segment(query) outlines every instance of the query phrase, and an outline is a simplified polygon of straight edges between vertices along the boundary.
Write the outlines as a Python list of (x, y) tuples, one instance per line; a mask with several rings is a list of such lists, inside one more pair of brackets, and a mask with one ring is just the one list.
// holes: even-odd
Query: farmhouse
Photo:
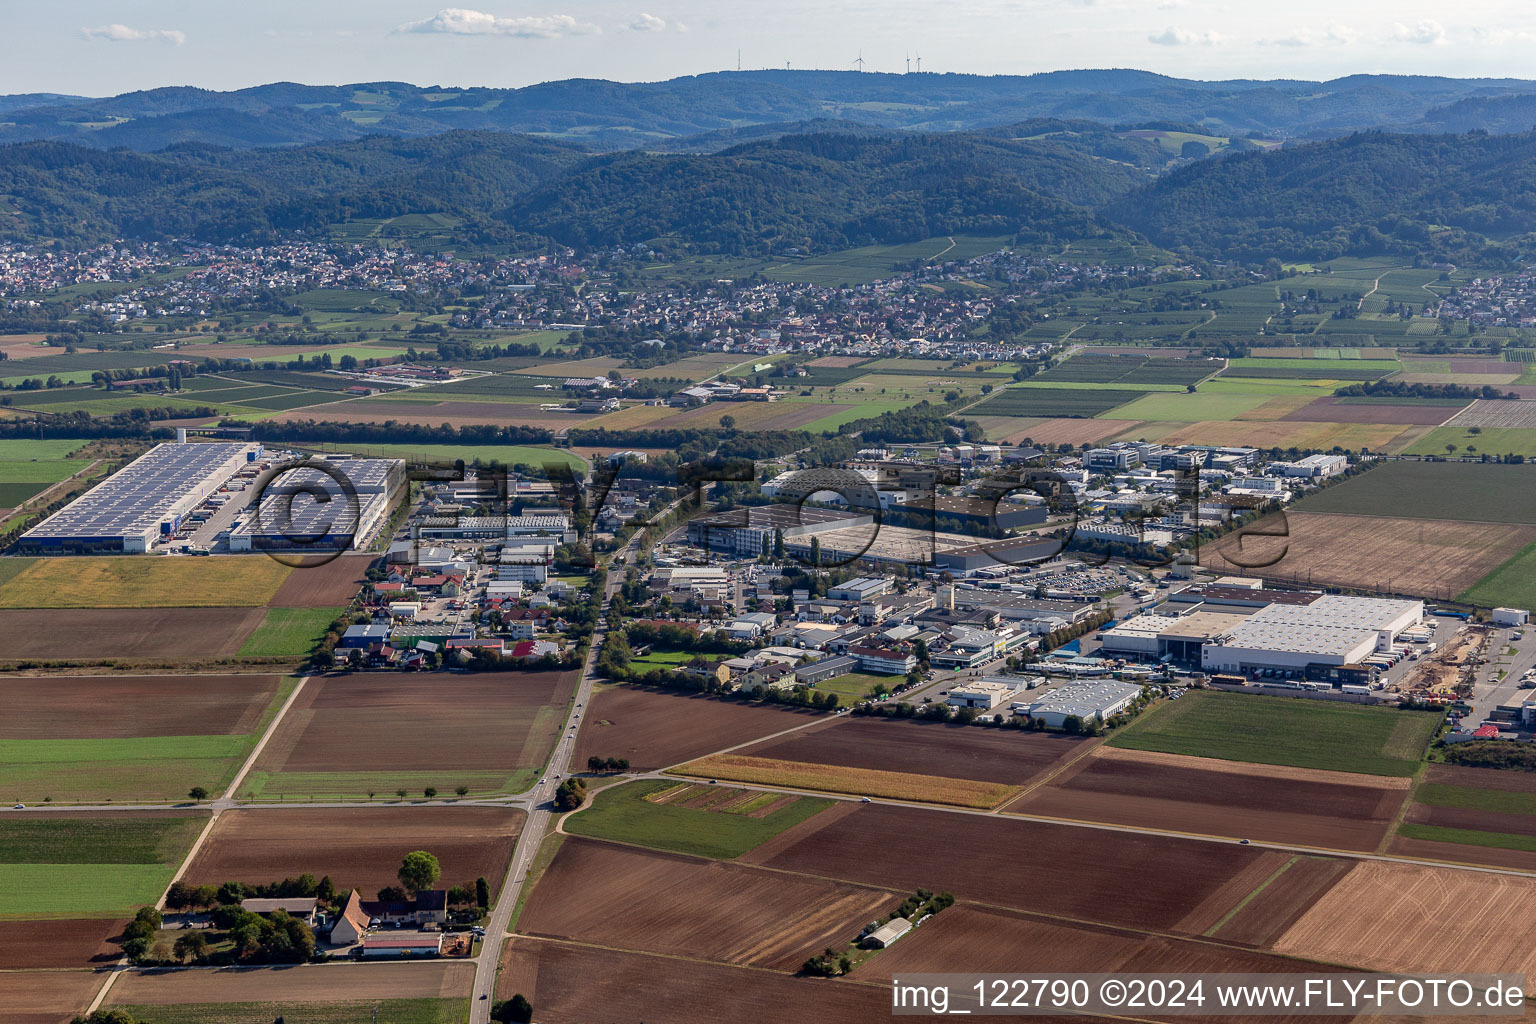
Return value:
[(308, 924), (313, 924), (318, 900), (313, 897), (294, 897), (292, 898), (250, 898), (242, 900), (240, 905), (242, 910), (259, 915), (266, 916), (281, 911)]
[(360, 902), (360, 911), (377, 923), (410, 924), (419, 925), (444, 923), (447, 919), (446, 890), (425, 890), (416, 894), (415, 899), (367, 901)]
[(363, 909), (363, 904), (359, 893), (354, 889), (350, 893), (342, 910), (331, 930), (329, 940), (332, 945), (351, 945), (361, 940), (371, 925), (371, 918)]

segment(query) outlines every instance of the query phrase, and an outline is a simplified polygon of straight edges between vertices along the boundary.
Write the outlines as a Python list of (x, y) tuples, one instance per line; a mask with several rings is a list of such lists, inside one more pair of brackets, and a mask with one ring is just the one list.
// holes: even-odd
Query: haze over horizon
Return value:
[(573, 78), (648, 81), (733, 69), (740, 50), (742, 68), (851, 70), (862, 55), (864, 71), (902, 72), (919, 53), (924, 71), (1014, 76), (1074, 68), (1136, 68), (1185, 79), (1329, 79), (1355, 74), (1418, 74), (1470, 78), (1529, 77), (1536, 66), (1536, 10), (1488, 0), (1472, 0), (1451, 11), (1442, 4), (1297, 0), (1281, 9), (1245, 10), (1211, 0), (992, 0), (967, 4), (856, 0), (833, 8), (792, 0), (765, 16), (761, 9), (728, 9), (694, 0), (528, 0), (518, 3), (461, 0), (472, 7), (442, 7), (443, 0), (380, 0), (364, 12), (293, 0), (272, 0), (259, 8), (147, 0), (128, 8), (101, 0), (66, 5), (11, 7), (0, 46), (0, 93), (52, 92), (99, 96), (178, 84), (226, 91), (283, 80), (322, 85), (387, 80), (426, 85), (513, 87)]

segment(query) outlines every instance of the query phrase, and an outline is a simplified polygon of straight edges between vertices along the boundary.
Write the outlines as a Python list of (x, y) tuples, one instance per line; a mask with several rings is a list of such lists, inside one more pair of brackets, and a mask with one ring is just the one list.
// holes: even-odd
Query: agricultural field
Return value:
[[(1477, 433), (1472, 433), (1473, 427), (1451, 424), (1438, 428), (1418, 439), (1404, 449), (1405, 454), (1441, 456), (1451, 454), (1476, 455), (1480, 453), (1521, 455), (1529, 459), (1536, 458), (1536, 429), (1518, 428), (1476, 428)], [(1448, 451), (1447, 445), (1452, 446), (1453, 451)]]
[[(59, 612), (45, 609), (0, 610), (0, 635), (7, 639), (0, 651), (0, 658), (9, 661), (92, 660), (135, 661), (198, 661), (209, 657), (234, 657), (246, 639), (266, 617), (264, 608), (155, 608), (76, 609), (69, 612), (70, 631), (59, 631)], [(207, 559), (181, 559), (189, 563)]]
[(1364, 515), (1390, 515), (1395, 517), (1536, 525), (1536, 504), (1529, 499), (1536, 490), (1536, 467), (1488, 463), (1390, 462), (1302, 499), (1295, 507), (1306, 512), (1325, 512)]
[(73, 1016), (85, 1012), (101, 985), (101, 979), (89, 971), (17, 970), (0, 973), (0, 1002), (7, 1010), (7, 1024), (66, 1024)]
[(502, 445), (484, 445), (387, 444), (383, 445), (344, 445), (345, 452), (362, 456), (396, 458), (449, 465), (461, 459), (469, 466), (498, 462), (504, 466), (525, 465), (541, 467), (547, 464), (565, 465), (581, 468), (585, 465), (582, 459), (569, 450), (550, 447)]
[(984, 809), (997, 807), (1018, 793), (1018, 786), (966, 779), (866, 768), (803, 762), (743, 754), (720, 754), (706, 757), (675, 769), (675, 773), (698, 777), (714, 777), (750, 784), (867, 796)]
[[(1268, 872), (1247, 884), (1265, 854), (1259, 849), (1147, 834), (1087, 832), (1081, 827), (993, 815), (965, 814), (913, 807), (844, 804), (844, 813), (830, 812), (744, 856), (743, 862), (804, 874), (828, 874), (830, 864), (839, 878), (905, 892), (921, 886), (997, 906), (1114, 925), (1200, 935), (1241, 897), (1222, 892), (1231, 884), (1248, 893)], [(1000, 885), (997, 880), (1017, 877), (1024, 850), (1031, 864), (1044, 865), (1049, 885)], [(1091, 843), (1092, 856), (1084, 856), (1085, 842)]]
[(1093, 741), (1067, 735), (978, 729), (906, 720), (844, 717), (744, 749), (743, 754), (801, 762), (982, 781), (1019, 786), (1079, 755), (1094, 745)]
[(241, 657), (303, 657), (308, 655), (324, 636), (329, 625), (343, 609), (339, 607), (299, 608), (272, 607), (267, 609), (260, 625), (244, 642), (239, 651)]
[(1286, 420), (1337, 423), (1370, 423), (1439, 426), (1465, 406), (1461, 399), (1389, 399), (1369, 397), (1318, 398), (1279, 417)]
[(123, 675), (119, 676), (10, 676), (0, 683), (0, 799), (26, 803), (131, 800), (151, 802), (182, 800), (193, 785), (221, 794), (297, 680), (270, 675)]
[(1125, 405), (1116, 407), (1112, 414), (1114, 418), (1150, 421), (1180, 421), (1187, 422), (1234, 419), (1260, 408), (1269, 400), (1265, 395), (1169, 392), (1149, 394)]
[(691, 696), (627, 685), (602, 690), (596, 694), (582, 718), (574, 761), (583, 765), (590, 756), (626, 758), (638, 770), (653, 770), (688, 761), (711, 752), (757, 740), (814, 721), (812, 713), (782, 707), (740, 703), (701, 696)]
[(0, 509), (16, 507), (50, 487), (89, 467), (92, 463), (88, 460), (69, 457), (86, 443), (78, 440), (44, 441), (2, 440), (0, 444)]
[(996, 416), (1052, 418), (1059, 417), (1094, 417), (1147, 396), (1148, 392), (1126, 389), (1011, 387), (994, 393), (979, 404), (970, 407), (967, 414), (979, 417)]
[(1253, 765), (1101, 746), (1007, 807), (1009, 812), (1053, 818), (1100, 822), (1232, 838), (1247, 838), (1330, 849), (1374, 851), (1381, 842), (1408, 792), (1407, 779)]
[(1529, 979), (1536, 968), (1536, 922), (1521, 910), (1536, 894), (1536, 878), (1464, 871), (1382, 861), (1360, 861), (1273, 944), (1276, 952), (1359, 965), (1373, 970), (1423, 974), (1455, 963), (1457, 971), (1523, 973)]
[(561, 828), (567, 833), (597, 839), (605, 839), (700, 857), (727, 860), (737, 858), (828, 809), (830, 800), (663, 780), (645, 780), (599, 791), (587, 808), (566, 818)]
[(902, 681), (905, 677), (897, 676), (876, 675), (855, 672), (822, 681), (814, 684), (813, 689), (838, 695), (845, 705), (867, 698), (877, 686), (884, 685), (888, 690)]
[(1414, 799), (1389, 849), (1403, 856), (1452, 861), (1536, 871), (1536, 776), (1518, 772), (1432, 764), (1414, 793)]
[[(1022, 443), (1089, 445), (1129, 432), (1141, 426), (1140, 421), (1096, 418), (1048, 418), (993, 416), (975, 417), (990, 438), (1001, 443), (1017, 444)], [(966, 418), (973, 418), (968, 411)]]
[[(325, 1012), (326, 1016), (289, 1016), (293, 1024), (364, 1024), (372, 1019), (372, 1008), (404, 1002), (451, 1000), (463, 1011), (459, 1016), (423, 1016), (421, 1006), (409, 1007), (415, 1017), (392, 1018), (380, 1013), (379, 1024), (458, 1024), (466, 1019), (474, 965), (439, 960), (421, 963), (382, 963), (359, 967), (308, 966), (229, 971), (126, 971), (110, 991), (113, 1006), (135, 1007), (151, 1021), (171, 1023), (224, 1024), (224, 1018), (191, 1017), (193, 1007), (216, 1006), (232, 1014), (228, 1024), (248, 1024), (251, 1003), (298, 1007), (300, 1014)], [(277, 1014), (274, 1010), (253, 1024), (271, 1024)]]
[(210, 607), (252, 607), (264, 605), (276, 594), (291, 569), (269, 558), (217, 557), (204, 558), (168, 558), (74, 557), (40, 558), (0, 587), (0, 609)]
[(444, 886), (486, 877), (494, 896), (503, 881), (524, 813), (516, 808), (444, 804), (424, 806), (394, 804), (351, 808), (302, 808), (236, 809), (223, 812), (184, 876), (189, 883), (219, 885), (228, 880), (268, 882), (309, 872), (319, 878), (329, 874), (339, 891), (355, 888), (369, 899), (382, 887), (398, 884), (396, 872), (405, 853), (424, 849), (439, 858)]
[(115, 1005), (137, 1017), (158, 1024), (269, 1024), (278, 1018), (289, 1024), (353, 1024), (376, 1019), (389, 1024), (463, 1024), (469, 1020), (469, 999), (464, 998), (394, 998), (353, 999), (347, 1001), (298, 1003), (283, 1001), (255, 1001), (235, 1003), (206, 1003), (171, 1005)]
[(1493, 570), (1458, 596), (1459, 600), (1487, 607), (1505, 606), (1536, 609), (1536, 541), (1533, 541), (1504, 563)]
[(270, 603), (272, 607), (305, 609), (314, 608), (328, 608), (348, 603), (355, 596), (366, 579), (366, 572), (377, 556), (349, 552), (317, 565), (302, 561), (293, 568), (273, 595)]
[(520, 991), (532, 1000), (538, 1020), (592, 1024), (620, 1024), (657, 1019), (657, 1007), (667, 1007), (666, 1019), (702, 1024), (733, 1024), (761, 1019), (766, 1006), (776, 1018), (831, 1024), (863, 1024), (889, 1015), (890, 993), (884, 986), (835, 982), (660, 955), (605, 950), (548, 940), (514, 937), (504, 947), (495, 998), (508, 998)]
[[(576, 681), (574, 672), (510, 672), (451, 675), (421, 674), (406, 676), (333, 674), (310, 679), (241, 786), (242, 799), (342, 799), (407, 790), (416, 795), (429, 785), (446, 794), (463, 785), (476, 796), (523, 791), (538, 775), (557, 736)], [(495, 735), (495, 742), (467, 743), (465, 736)]]
[[(6, 863), (6, 886), (0, 893), (0, 918), (35, 919), (129, 918), (139, 906), (155, 903), (208, 818), (205, 812), (189, 811), (95, 812), (89, 815), (73, 815), (66, 812), (9, 812), (0, 826), (0, 862)], [(78, 962), (94, 953), (96, 942), (85, 939)]]
[(1219, 691), (1192, 691), (1183, 698), (1152, 709), (1107, 742), (1114, 747), (1234, 761), (1386, 776), (1411, 777), (1442, 716), (1438, 714)]
[(583, 427), (597, 417), (589, 414), (578, 414), (573, 411), (544, 411), (534, 404), (468, 400), (448, 400), (432, 403), (398, 402), (377, 398), (338, 401), (326, 406), (285, 412), (273, 417), (273, 421), (279, 423), (319, 420), (338, 422), (383, 424), (392, 421), (402, 424), (436, 426), (446, 423), (455, 426), (494, 424), (499, 425), (518, 425), (556, 430), (566, 427)]
[[(840, 945), (869, 921), (893, 910), (903, 897), (878, 889), (781, 874), (754, 867), (640, 850), (578, 838), (565, 841), (518, 918), (518, 932), (529, 935), (790, 972), (829, 944)], [(625, 907), (623, 915), (612, 913), (615, 906)]]
[(1214, 542), (1202, 543), (1198, 553), (1200, 563), (1207, 568), (1294, 583), (1371, 588), (1380, 591), (1451, 600), (1513, 563), (1512, 575), (1497, 577), (1501, 582), (1485, 591), (1485, 595), (1525, 587), (1519, 558), (1536, 539), (1536, 527), (1515, 524), (1288, 511), (1277, 513)]
[(1202, 359), (1177, 359), (1144, 355), (1113, 355), (1090, 352), (1075, 356), (1035, 376), (1036, 381), (1102, 383), (1116, 382), (1134, 385), (1193, 385), (1223, 369), (1223, 361)]

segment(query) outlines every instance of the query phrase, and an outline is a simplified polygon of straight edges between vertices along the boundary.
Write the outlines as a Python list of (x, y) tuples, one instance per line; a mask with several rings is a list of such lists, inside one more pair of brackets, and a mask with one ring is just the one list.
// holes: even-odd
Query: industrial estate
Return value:
[[(1267, 83), (1299, 111), (1326, 94), (1336, 118), (1397, 98), (1357, 136), (1281, 120), (1245, 83), (1204, 83), (1156, 100), (1158, 112), (1220, 93), (1185, 123), (1126, 109), (1155, 86), (996, 80), (1004, 103), (963, 75), (875, 75), (788, 71), (611, 90), (601, 119), (563, 82), (541, 91), (285, 86), (279, 101), (177, 89), (107, 102), (38, 94), (0, 106), (0, 979), (4, 1024), (598, 1024), (885, 1020), (897, 976), (986, 972), (1513, 974), (1536, 978), (1536, 273), (1505, 180), (1526, 181), (1525, 134), (1428, 135), (1446, 107), (1523, 111), (1519, 82)], [(1436, 174), (1435, 204), (1366, 189)], [(713, 96), (710, 117), (683, 131), (695, 93)], [(805, 122), (760, 124), (763, 106), (801, 111)], [(488, 13), (487, 43), (525, 38)], [(1278, 227), (1252, 210), (1306, 209)]]

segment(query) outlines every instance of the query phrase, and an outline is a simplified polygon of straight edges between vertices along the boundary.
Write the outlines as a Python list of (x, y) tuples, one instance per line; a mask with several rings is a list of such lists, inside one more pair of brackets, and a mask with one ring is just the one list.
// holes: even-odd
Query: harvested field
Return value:
[[(922, 887), (953, 892), (957, 897), (1081, 920), (1135, 927), (1173, 930), (1231, 878), (1251, 866), (1263, 854), (1257, 849), (1149, 835), (1130, 835), (1041, 822), (876, 804), (837, 817), (830, 812), (806, 823), (790, 845), (768, 844), (742, 858), (744, 862), (808, 874), (829, 875), (903, 891)], [(1000, 886), (997, 882), (1027, 871), (1035, 864), (1050, 878), (1047, 885)]]
[(169, 661), (234, 656), (265, 616), (264, 608), (164, 608), (71, 610), (68, 631), (61, 630), (59, 612), (46, 610), (0, 610), (0, 635), (5, 637), (3, 658), (10, 660), (152, 659)]
[[(1291, 511), (1286, 511), (1200, 547), (1200, 563), (1207, 568), (1288, 581), (1373, 589), (1450, 600), (1480, 581), (1536, 539), (1536, 529), (1526, 525)], [(1285, 532), (1279, 536), (1264, 536), (1264, 532)]]
[(822, 356), (806, 364), (809, 367), (818, 368), (823, 367), (844, 368), (856, 366), (868, 360), (868, 356)]
[(0, 586), (0, 609), (50, 608), (250, 607), (267, 604), (290, 573), (290, 568), (270, 559), (231, 556), (203, 558), (64, 557), (35, 559), (27, 568)]
[(1450, 970), (1469, 972), (1510, 972), (1526, 974), (1528, 994), (1536, 984), (1536, 921), (1528, 909), (1536, 895), (1536, 879), (1367, 860), (1357, 864), (1274, 944), (1276, 951), (1386, 971), (1416, 973)]
[(1424, 838), (1415, 838), (1399, 834), (1394, 836), (1387, 849), (1390, 855), (1420, 860), (1458, 864), (1466, 864), (1536, 873), (1536, 853), (1525, 850)]
[(296, 608), (318, 608), (345, 605), (357, 594), (367, 570), (377, 556), (369, 554), (346, 554), (317, 566), (296, 566), (275, 593), (269, 603), (273, 607)]
[[(895, 909), (903, 897), (881, 890), (783, 875), (765, 870), (572, 838), (565, 841), (528, 902), (517, 924), (520, 931), (533, 936), (564, 939), (643, 952), (655, 952), (793, 972), (810, 956), (829, 945), (840, 946), (856, 935), (863, 924)], [(612, 913), (616, 905), (625, 908), (622, 916)]]
[(1279, 767), (1264, 767), (1147, 751), (1100, 747), (1007, 808), (1009, 812), (1075, 820), (1093, 821), (1233, 838), (1251, 838), (1330, 849), (1373, 851), (1384, 837), (1395, 814), (1407, 794), (1407, 780)]
[(579, 731), (574, 763), (584, 764), (589, 756), (626, 757), (637, 770), (652, 770), (687, 761), (707, 753), (739, 745), (812, 722), (812, 714), (761, 705), (751, 705), (630, 686), (622, 686), (602, 691), (590, 703)]
[(1450, 421), (1451, 425), (1460, 426), (1531, 428), (1536, 427), (1536, 401), (1477, 400)]
[(1291, 858), (1258, 888), (1231, 914), (1215, 925), (1207, 934), (1228, 942), (1267, 948), (1290, 927), (1324, 894), (1351, 869), (1352, 862), (1345, 859), (1297, 855)]
[(278, 423), (307, 421), (382, 423), (393, 421), (404, 424), (435, 426), (445, 423), (455, 426), (487, 424), (520, 425), (558, 430), (563, 427), (583, 426), (594, 417), (574, 413), (542, 412), (537, 405), (507, 402), (450, 401), (432, 404), (363, 400), (346, 400), (279, 414), (270, 421)]
[(8, 970), (84, 967), (114, 962), (122, 956), (120, 946), (113, 941), (127, 921), (104, 919), (56, 919), (25, 921), (0, 921), (0, 962)]
[(1236, 445), (1259, 447), (1293, 447), (1327, 451), (1338, 445), (1352, 452), (1367, 448), (1373, 451), (1385, 449), (1410, 428), (1408, 424), (1343, 423), (1332, 421), (1325, 423), (1280, 420), (1256, 421), (1239, 419), (1228, 421), (1206, 421), (1180, 426), (1156, 439), (1170, 445), (1183, 444)]
[(1332, 397), (1318, 399), (1281, 417), (1285, 420), (1336, 423), (1406, 424), (1413, 425), (1439, 425), (1454, 417), (1461, 407), (1457, 405), (1396, 404), (1353, 403)]
[(979, 730), (933, 723), (884, 719), (846, 717), (745, 749), (742, 754), (794, 761), (979, 780), (1007, 784), (1022, 784), (1084, 750), (1091, 741), (1059, 734)]
[(15, 676), (0, 679), (0, 740), (116, 738), (250, 733), (254, 730), (278, 689), (280, 677), (268, 675), (178, 676), (155, 675), (102, 677), (68, 676), (29, 677)]
[(988, 437), (997, 437), (1002, 443), (1016, 444), (1027, 438), (1037, 444), (1091, 444), (1137, 427), (1141, 421), (1118, 419), (1088, 418), (1051, 418), (996, 416), (975, 417), (983, 425)]
[(890, 1016), (890, 996), (886, 987), (787, 976), (769, 971), (684, 960), (672, 957), (596, 949), (547, 940), (512, 938), (505, 947), (495, 997), (506, 998), (522, 991), (535, 1006), (538, 1019), (546, 1024), (631, 1024), (642, 1020), (687, 1022), (691, 1024), (737, 1024), (764, 1019), (765, 1011), (771, 1018), (825, 1024), (864, 1024)]
[(713, 777), (754, 784), (839, 793), (846, 793), (984, 809), (998, 806), (1018, 793), (1020, 787), (966, 779), (791, 761), (755, 756), (723, 754), (704, 758), (673, 770), (678, 773), (701, 777)]
[(498, 891), (525, 815), (521, 810), (499, 807), (438, 805), (415, 807), (398, 805), (339, 809), (237, 809), (224, 812), (183, 878), (193, 884), (219, 884), (231, 880), (267, 882), (308, 872), (318, 877), (330, 875), (338, 889), (357, 888), (368, 898), (385, 886), (398, 884), (396, 873), (404, 854), (418, 849), (434, 853), (442, 867), (442, 883), (451, 885), (485, 876), (494, 894)]
[(173, 971), (130, 971), (120, 976), (111, 993), (112, 1005), (165, 1006), (184, 1004), (250, 1002), (322, 1003), (362, 1001), (383, 998), (467, 998), (471, 991), (474, 969), (472, 964), (425, 960), (418, 963), (318, 965), (287, 967)]
[[(432, 783), (445, 791), (462, 782), (477, 792), (515, 785), (522, 774), (542, 766), (560, 729), (564, 710), (577, 681), (575, 672), (506, 672), (451, 675), (392, 676), (336, 674), (310, 680), (255, 765), (250, 788), (258, 794), (282, 790), (286, 773), (299, 775), (292, 783), (316, 794), (361, 793), (360, 786), (386, 792), (395, 789), (389, 773), (436, 773)], [(488, 737), (484, 743), (465, 743), (464, 737), (478, 733)]]
[(828, 810), (831, 800), (661, 779), (649, 779), (602, 789), (585, 809), (563, 820), (566, 833), (713, 859), (733, 859), (761, 846)]
[[(1536, 815), (1431, 805), (1416, 802), (1409, 810), (1405, 818), (1406, 822), (1431, 826), (1438, 828), (1493, 833), (1509, 836), (1525, 836), (1536, 837)], [(1536, 839), (1530, 844), (1536, 848)]]
[(4, 1007), (6, 1024), (63, 1024), (86, 1010), (103, 980), (90, 971), (2, 971), (0, 975), (0, 1007)]
[(1393, 376), (1393, 383), (1420, 384), (1450, 384), (1478, 388), (1486, 386), (1502, 387), (1514, 383), (1521, 375), (1518, 365), (1505, 363), (1506, 371), (1487, 373), (1438, 372), (1426, 373), (1406, 371)]
[(718, 429), (721, 416), (730, 415), (737, 420), (737, 430), (794, 430), (839, 411), (848, 406), (827, 403), (805, 402), (746, 403), (742, 402), (712, 403), (705, 406), (673, 413), (663, 418), (648, 421), (644, 426), (648, 429)]

